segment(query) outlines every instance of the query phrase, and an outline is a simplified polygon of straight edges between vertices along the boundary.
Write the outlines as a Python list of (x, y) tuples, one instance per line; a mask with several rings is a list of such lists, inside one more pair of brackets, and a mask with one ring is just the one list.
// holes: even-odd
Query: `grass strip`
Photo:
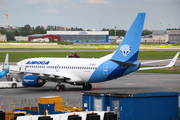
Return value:
[[(63, 57), (63, 58), (71, 53), (72, 52), (8, 52), (9, 54), (9, 62), (17, 62), (24, 59), (28, 58), (41, 57)], [(178, 51), (140, 51), (139, 53), (138, 60), (152, 60), (165, 59), (169, 59), (173, 58)], [(83, 58), (90, 58), (94, 57), (95, 58), (99, 58), (109, 54), (113, 52), (111, 51), (86, 51), (84, 52), (77, 52), (80, 57)], [(5, 56), (7, 52), (0, 52), (0, 62), (4, 62)], [(178, 57), (179, 59), (180, 57), (180, 56)]]

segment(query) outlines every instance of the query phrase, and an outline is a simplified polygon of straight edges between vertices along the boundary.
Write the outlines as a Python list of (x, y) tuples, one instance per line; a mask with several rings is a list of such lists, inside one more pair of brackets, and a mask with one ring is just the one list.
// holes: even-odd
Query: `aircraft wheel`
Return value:
[(88, 84), (88, 90), (91, 90), (92, 89), (92, 85), (90, 84)]
[(87, 90), (87, 85), (83, 84), (83, 90)]
[(62, 84), (61, 86), (61, 90), (64, 91), (65, 89), (65, 85)]
[(60, 90), (60, 85), (56, 85), (55, 90), (58, 91)]
[(83, 84), (83, 90), (91, 90), (92, 89), (92, 85), (89, 83), (87, 84)]
[(16, 83), (12, 83), (12, 87), (11, 85), (12, 88), (17, 88), (17, 84)]

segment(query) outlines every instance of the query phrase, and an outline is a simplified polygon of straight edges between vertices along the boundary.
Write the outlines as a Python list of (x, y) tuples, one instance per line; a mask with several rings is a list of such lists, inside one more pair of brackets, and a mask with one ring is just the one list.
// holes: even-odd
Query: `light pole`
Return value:
[(118, 26), (115, 26), (115, 43), (116, 41), (116, 27)]

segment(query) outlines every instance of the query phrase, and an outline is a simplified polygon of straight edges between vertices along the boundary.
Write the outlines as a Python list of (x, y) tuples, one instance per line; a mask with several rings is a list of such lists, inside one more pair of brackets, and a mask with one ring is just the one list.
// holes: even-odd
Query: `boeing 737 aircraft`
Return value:
[[(137, 61), (140, 43), (143, 27), (146, 13), (139, 13), (128, 31), (122, 42), (119, 46), (116, 51), (106, 56), (102, 57), (98, 59), (94, 58), (46, 58), (31, 58), (25, 59), (19, 62), (14, 66), (8, 64), (8, 54), (6, 55), (5, 62), (3, 67), (4, 75), (9, 71), (14, 71), (20, 74), (24, 73), (24, 77), (22, 78), (22, 82), (24, 86), (39, 87), (43, 86), (47, 81), (57, 82), (58, 84), (55, 88), (57, 91), (66, 89), (62, 83), (68, 83), (74, 85), (82, 85), (84, 90), (88, 90), (92, 89), (91, 83), (103, 82), (121, 77), (137, 70), (152, 69), (160, 68), (169, 67), (173, 66), (179, 54), (179, 51), (167, 66), (158, 67), (154, 67), (140, 68), (141, 63)], [(153, 61), (148, 63), (157, 62), (157, 61)]]

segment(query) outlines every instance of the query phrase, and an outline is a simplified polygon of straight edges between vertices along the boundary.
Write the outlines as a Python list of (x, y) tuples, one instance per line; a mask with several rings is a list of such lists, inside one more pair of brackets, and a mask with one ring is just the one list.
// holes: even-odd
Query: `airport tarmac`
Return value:
[[(123, 77), (114, 80), (101, 83), (92, 84), (93, 86), (93, 90), (99, 91), (97, 90), (110, 91), (122, 91), (120, 92), (126, 91), (147, 92), (179, 92), (180, 94), (180, 74), (172, 74), (152, 73), (139, 73), (135, 72)], [(3, 109), (7, 111), (8, 109), (9, 111), (9, 103), (17, 102), (21, 104), (26, 98), (27, 107), (30, 103), (32, 105), (30, 106), (35, 106), (36, 98), (38, 99), (39, 97), (48, 96), (62, 96), (63, 98), (63, 102), (67, 101), (67, 99), (69, 96), (70, 106), (74, 105), (78, 107), (78, 103), (81, 99), (83, 90), (81, 86), (73, 86), (65, 83), (66, 89), (65, 91), (56, 91), (54, 90), (56, 83), (48, 82), (42, 87), (40, 88), (27, 87), (29, 88), (19, 88), (11, 89), (13, 88), (7, 89), (0, 89), (0, 104), (3, 103), (2, 108)], [(5, 77), (4, 76), (1, 80), (2, 81), (6, 81)], [(10, 110), (11, 108), (12, 110), (12, 104), (11, 106)]]

